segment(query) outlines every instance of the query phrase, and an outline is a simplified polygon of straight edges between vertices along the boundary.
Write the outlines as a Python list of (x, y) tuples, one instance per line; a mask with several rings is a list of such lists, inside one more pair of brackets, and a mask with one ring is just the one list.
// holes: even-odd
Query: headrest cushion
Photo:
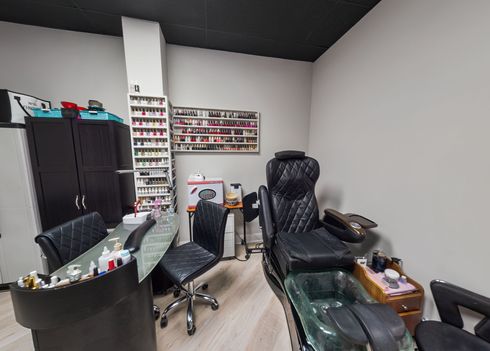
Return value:
[(276, 152), (275, 154), (275, 158), (279, 160), (294, 159), (301, 159), (305, 158), (305, 152), (301, 151), (290, 150), (286, 150), (284, 151)]

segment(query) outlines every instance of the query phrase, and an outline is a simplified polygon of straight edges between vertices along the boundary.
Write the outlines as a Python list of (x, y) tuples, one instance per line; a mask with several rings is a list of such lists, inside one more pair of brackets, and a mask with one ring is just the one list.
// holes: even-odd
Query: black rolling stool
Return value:
[[(184, 244), (180, 246), (169, 249), (165, 254), (159, 265), (165, 273), (184, 294), (165, 308), (162, 314), (160, 324), (162, 328), (167, 326), (168, 322), (167, 314), (172, 310), (185, 302), (188, 304), (187, 315), (187, 331), (189, 335), (193, 335), (196, 329), (194, 322), (194, 300), (210, 304), (213, 310), (217, 310), (219, 307), (218, 301), (210, 295), (198, 292), (199, 288), (205, 290), (207, 287), (207, 283), (201, 283), (195, 288), (193, 280), (200, 276), (217, 264), (223, 255), (225, 227), (229, 210), (223, 206), (207, 201), (202, 200), (198, 202), (194, 217), (193, 228), (193, 241)], [(187, 289), (183, 286), (187, 284)]]

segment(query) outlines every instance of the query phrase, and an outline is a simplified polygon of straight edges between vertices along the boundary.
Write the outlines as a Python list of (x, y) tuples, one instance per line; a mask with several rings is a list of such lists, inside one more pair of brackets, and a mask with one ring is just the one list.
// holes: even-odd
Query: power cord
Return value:
[(245, 262), (249, 260), (247, 259), (241, 259), (236, 256), (234, 256), (235, 259), (241, 262)]

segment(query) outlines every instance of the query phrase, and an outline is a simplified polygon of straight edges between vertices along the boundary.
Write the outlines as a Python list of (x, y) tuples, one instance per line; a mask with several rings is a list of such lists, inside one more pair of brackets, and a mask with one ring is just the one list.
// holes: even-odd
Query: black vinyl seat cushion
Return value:
[(160, 266), (166, 274), (175, 284), (180, 285), (185, 284), (193, 280), (205, 272), (213, 266), (218, 263), (219, 259), (213, 254), (194, 242), (190, 242), (171, 249), (166, 252), (163, 258), (160, 262)]
[(272, 249), (273, 253), (277, 260), (284, 276), (289, 272), (303, 270), (319, 270), (331, 268), (351, 268), (354, 261), (354, 257), (350, 250), (343, 242), (323, 228), (318, 228), (308, 232), (296, 233), (281, 232), (276, 235), (276, 242)]
[(482, 339), (462, 329), (456, 327), (449, 324), (436, 321), (424, 321), (417, 326), (415, 336), (419, 350), (424, 351), (490, 351), (490, 344)]
[(159, 264), (162, 269), (167, 275), (176, 285), (181, 286), (186, 283), (190, 282), (204, 273), (218, 263), (223, 256), (225, 228), (228, 215), (229, 209), (215, 203), (208, 201), (200, 200), (197, 205), (194, 217), (192, 241), (183, 245), (169, 249), (165, 254)]

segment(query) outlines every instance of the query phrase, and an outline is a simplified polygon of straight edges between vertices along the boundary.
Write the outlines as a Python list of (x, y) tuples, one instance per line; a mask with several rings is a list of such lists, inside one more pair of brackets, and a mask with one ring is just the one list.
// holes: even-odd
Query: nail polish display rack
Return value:
[(174, 150), (177, 152), (237, 152), (250, 153), (259, 152), (260, 124), (260, 115), (258, 112), (244, 111), (209, 109), (186, 107), (174, 107), (173, 112), (173, 137)]
[[(164, 209), (172, 205), (176, 209), (176, 197), (171, 194), (176, 194), (175, 179), (175, 162), (171, 142), (171, 136), (172, 108), (166, 96), (148, 96), (130, 93), (128, 97), (134, 169), (140, 172), (135, 174), (135, 190), (136, 196), (141, 202), (141, 211), (150, 211), (155, 201), (160, 200)], [(174, 187), (172, 192), (166, 175), (167, 171)]]

